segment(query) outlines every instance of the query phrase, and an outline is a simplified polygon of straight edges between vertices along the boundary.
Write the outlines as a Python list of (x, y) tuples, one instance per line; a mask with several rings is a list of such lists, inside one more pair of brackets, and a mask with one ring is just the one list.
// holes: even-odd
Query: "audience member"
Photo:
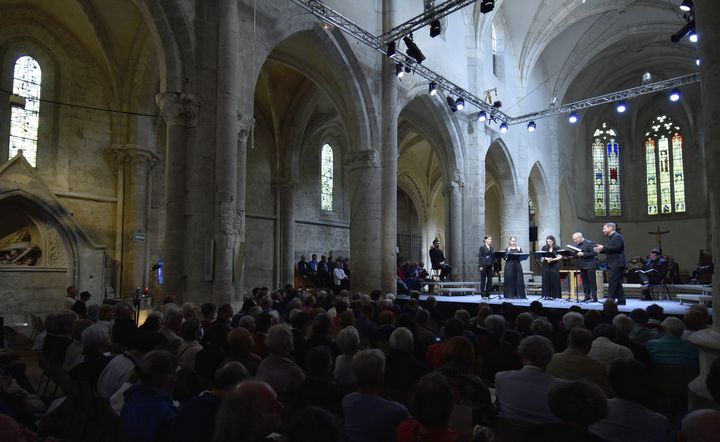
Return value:
[(553, 357), (554, 349), (549, 339), (539, 336), (530, 336), (523, 339), (517, 350), (524, 368), (518, 370), (501, 372), (496, 375), (496, 391), (499, 416), (514, 421), (529, 424), (541, 424), (559, 422), (558, 418), (550, 411), (548, 404), (548, 394), (557, 379), (545, 373), (545, 369)]
[(560, 353), (555, 353), (547, 367), (546, 371), (549, 375), (564, 379), (571, 380), (583, 379), (599, 386), (606, 393), (610, 395), (611, 391), (605, 368), (601, 363), (587, 356), (593, 344), (593, 335), (587, 329), (576, 327), (571, 330), (568, 340), (568, 345), (566, 350)]
[(401, 422), (396, 431), (396, 442), (434, 441), (451, 442), (457, 441), (461, 435), (449, 428), (448, 423), (454, 407), (454, 398), (452, 388), (445, 377), (438, 373), (430, 373), (419, 380), (416, 387), (412, 401), (413, 418)]
[(619, 360), (629, 360), (633, 359), (633, 354), (631, 350), (614, 342), (615, 332), (613, 326), (609, 324), (603, 323), (595, 327), (593, 334), (595, 338), (588, 356), (604, 365), (608, 369), (613, 362)]
[(63, 366), (64, 370), (68, 371), (83, 360), (82, 356), (83, 348), (83, 344), (81, 340), (81, 335), (84, 330), (94, 323), (88, 319), (80, 319), (73, 322), (71, 334), (72, 336), (72, 341), (66, 350)]
[(343, 395), (340, 389), (334, 381), (332, 375), (332, 369), (331, 356), (326, 347), (318, 346), (309, 350), (306, 356), (305, 366), (306, 377), (302, 384), (299, 386), (295, 402), (295, 408), (300, 409), (310, 406), (314, 406), (322, 408), (338, 416), (342, 414), (341, 403)]
[(640, 362), (634, 360), (613, 362), (609, 371), (609, 380), (616, 397), (608, 400), (609, 415), (592, 425), (590, 431), (604, 440), (618, 442), (630, 441), (637, 442), (670, 442), (675, 440), (673, 428), (668, 418), (652, 411), (645, 406), (650, 396), (652, 389), (651, 379), (647, 370)]
[(254, 341), (252, 336), (249, 331), (242, 327), (238, 327), (228, 333), (226, 337), (227, 343), (228, 355), (224, 362), (226, 363), (232, 361), (241, 363), (249, 372), (252, 376), (256, 375), (259, 366), (262, 361), (259, 356), (253, 353), (254, 347)]
[(183, 343), (183, 339), (179, 336), (181, 332), (180, 328), (183, 320), (182, 310), (175, 305), (166, 305), (164, 311), (162, 319), (162, 326), (159, 331), (168, 339), (168, 347), (171, 353), (177, 356), (180, 345)]
[(202, 350), (202, 347), (199, 342), (203, 332), (199, 319), (194, 318), (183, 322), (180, 328), (180, 334), (183, 340), (178, 349), (178, 362), (181, 368), (183, 368), (195, 371), (195, 360), (198, 352)]
[(700, 409), (690, 413), (682, 420), (681, 431), (678, 436), (678, 442), (713, 442), (717, 441), (720, 434), (720, 410)]
[(663, 334), (654, 329), (652, 330), (647, 327), (649, 319), (647, 311), (644, 309), (638, 308), (631, 311), (630, 316), (634, 323), (633, 329), (630, 335), (630, 340), (639, 345), (645, 346), (650, 340), (659, 338)]
[(256, 378), (269, 384), (276, 393), (279, 401), (285, 405), (291, 404), (299, 387), (305, 379), (303, 371), (291, 358), (293, 347), (293, 336), (290, 327), (284, 324), (279, 324), (274, 326), (269, 330), (267, 338), (267, 347), (271, 353), (260, 364), (257, 370)]
[(278, 400), (275, 392), (270, 385), (265, 382), (254, 380), (247, 380), (240, 383), (226, 398), (219, 409), (215, 423), (215, 431), (213, 442), (262, 442), (273, 432), (279, 428), (281, 422), (283, 407)]
[(342, 435), (336, 417), (323, 408), (315, 407), (307, 407), (297, 412), (286, 426), (282, 441), (285, 442), (339, 442), (343, 440)]
[(84, 291), (80, 293), (80, 297), (76, 300), (71, 309), (73, 311), (78, 315), (80, 319), (87, 319), (87, 302), (91, 296), (90, 292)]
[(121, 302), (115, 305), (114, 316), (115, 317), (112, 332), (112, 340), (116, 348), (116, 352), (120, 352), (124, 350), (132, 348), (137, 332), (137, 326), (134, 319), (135, 312), (133, 306), (127, 302)]
[(226, 336), (232, 330), (228, 325), (218, 323), (210, 325), (207, 329), (203, 339), (203, 349), (198, 352), (195, 359), (195, 371), (201, 384), (204, 388), (208, 388), (212, 383), (215, 373), (220, 367), (227, 356), (227, 343)]
[(110, 336), (106, 326), (95, 324), (86, 328), (82, 333), (81, 338), (83, 345), (83, 360), (69, 371), (70, 378), (74, 380), (86, 382), (95, 390), (99, 376), (112, 358), (110, 355), (111, 345)]
[(617, 314), (613, 320), (612, 324), (615, 330), (615, 343), (624, 346), (631, 350), (635, 359), (649, 367), (650, 365), (650, 356), (645, 346), (636, 343), (631, 340), (630, 336), (634, 328), (634, 321), (628, 316), (624, 314)]
[(697, 348), (688, 342), (681, 339), (685, 327), (683, 323), (680, 319), (673, 317), (666, 317), (661, 324), (665, 331), (664, 336), (656, 340), (652, 340), (647, 343), (647, 348), (653, 364), (695, 367), (699, 366), (699, 356)]
[(340, 387), (347, 390), (354, 389), (356, 381), (352, 368), (352, 358), (357, 353), (360, 348), (360, 337), (356, 327), (350, 326), (339, 331), (336, 337), (336, 343), (339, 347), (342, 353), (336, 357), (333, 375), (335, 381)]
[(352, 364), (358, 388), (357, 392), (351, 393), (345, 396), (342, 402), (343, 413), (345, 417), (344, 431), (346, 442), (373, 442), (393, 440), (399, 423), (409, 418), (408, 410), (402, 404), (384, 399), (379, 396), (383, 382), (385, 367), (385, 356), (380, 350), (372, 349), (358, 352), (353, 358)]
[(414, 339), (411, 331), (404, 327), (399, 327), (392, 332), (389, 339), (390, 353), (387, 358), (384, 384), (386, 388), (400, 392), (405, 392), (409, 391), (427, 370), (425, 364), (416, 358), (413, 353), (414, 345)]

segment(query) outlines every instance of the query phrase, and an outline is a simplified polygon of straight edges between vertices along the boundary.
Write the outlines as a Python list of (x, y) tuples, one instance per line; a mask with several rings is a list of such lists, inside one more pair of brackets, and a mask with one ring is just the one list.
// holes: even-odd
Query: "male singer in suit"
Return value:
[(480, 289), (482, 297), (489, 297), (492, 286), (493, 264), (493, 255), (494, 249), (492, 246), (492, 237), (488, 236), (484, 236), (484, 245), (480, 247), (479, 252)]
[(609, 297), (614, 298), (618, 305), (625, 305), (626, 301), (622, 284), (623, 274), (626, 264), (626, 260), (624, 252), (624, 240), (622, 235), (616, 231), (616, 223), (604, 223), (602, 230), (603, 234), (608, 237), (608, 241), (606, 245), (597, 244), (594, 248), (595, 252), (607, 254), (606, 262), (609, 270), (609, 286), (608, 293)]
[(430, 256), (432, 269), (439, 269), (441, 273), (440, 274), (440, 279), (445, 280), (447, 276), (449, 276), (453, 269), (445, 260), (444, 254), (440, 246), (440, 241), (436, 238), (433, 242), (433, 247), (430, 249), (429, 254)]
[(593, 248), (595, 244), (591, 241), (584, 238), (582, 232), (577, 232), (572, 235), (573, 241), (580, 250), (575, 254), (578, 258), (578, 264), (583, 285), (584, 295), (583, 302), (598, 302), (597, 296), (596, 267), (596, 259), (597, 253)]

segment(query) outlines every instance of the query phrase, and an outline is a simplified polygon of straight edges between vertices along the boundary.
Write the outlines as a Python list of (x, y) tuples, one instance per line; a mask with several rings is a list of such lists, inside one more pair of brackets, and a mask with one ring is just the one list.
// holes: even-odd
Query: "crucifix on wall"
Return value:
[(669, 231), (661, 231), (659, 225), (658, 225), (656, 231), (652, 232), (647, 232), (649, 233), (647, 234), (656, 235), (656, 240), (658, 245), (657, 249), (659, 250), (662, 255), (662, 246), (661, 242), (663, 234), (667, 234), (671, 232)]

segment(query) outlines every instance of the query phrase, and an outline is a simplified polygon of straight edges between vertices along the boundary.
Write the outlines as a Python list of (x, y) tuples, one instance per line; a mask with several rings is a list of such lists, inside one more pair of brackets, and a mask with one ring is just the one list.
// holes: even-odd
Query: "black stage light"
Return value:
[(430, 22), (430, 37), (433, 38), (441, 34), (441, 24), (439, 19), (436, 19)]
[(447, 103), (450, 108), (452, 112), (456, 112), (458, 109), (456, 102), (452, 97), (448, 96), (447, 97)]
[(485, 122), (487, 119), (487, 115), (485, 111), (480, 111), (477, 116), (477, 120), (481, 122)]
[(480, 6), (480, 12), (484, 14), (488, 13), (493, 11), (494, 7), (494, 0), (482, 0)]
[(683, 0), (683, 1), (679, 7), (682, 11), (687, 12), (689, 12), (694, 9), (694, 4), (692, 0)]
[(690, 32), (695, 30), (695, 20), (690, 20), (679, 30), (671, 36), (671, 41), (676, 43), (683, 39)]
[(424, 61), (426, 57), (424, 55), (418, 47), (413, 40), (412, 34), (404, 37), (403, 40), (407, 48), (406, 54), (410, 57), (416, 60), (417, 63), (420, 64)]
[(405, 72), (402, 65), (400, 64), (396, 64), (396, 74), (397, 78), (401, 78), (403, 77)]
[(496, 108), (496, 109), (500, 109), (502, 106), (502, 102), (499, 100), (497, 100), (493, 102), (492, 106)]
[(436, 95), (437, 91), (437, 86), (435, 82), (431, 82), (429, 85), (429, 95), (433, 96)]
[(387, 46), (387, 53), (386, 51), (387, 57), (392, 58), (396, 57), (397, 53), (396, 52), (396, 43), (394, 42), (389, 42)]
[(462, 97), (458, 97), (456, 101), (455, 102), (456, 108), (459, 110), (463, 110), (465, 105), (464, 99)]

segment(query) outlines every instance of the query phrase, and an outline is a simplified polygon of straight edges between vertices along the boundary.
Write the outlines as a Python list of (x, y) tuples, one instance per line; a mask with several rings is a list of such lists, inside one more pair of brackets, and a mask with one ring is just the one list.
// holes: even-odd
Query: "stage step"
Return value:
[(712, 296), (707, 295), (687, 294), (678, 294), (675, 298), (679, 299), (681, 304), (685, 303), (682, 301), (692, 301), (697, 302), (701, 305), (710, 305), (712, 302)]
[(471, 295), (475, 293), (476, 289), (473, 287), (440, 287), (439, 290), (439, 294), (444, 295), (452, 296), (453, 295)]

